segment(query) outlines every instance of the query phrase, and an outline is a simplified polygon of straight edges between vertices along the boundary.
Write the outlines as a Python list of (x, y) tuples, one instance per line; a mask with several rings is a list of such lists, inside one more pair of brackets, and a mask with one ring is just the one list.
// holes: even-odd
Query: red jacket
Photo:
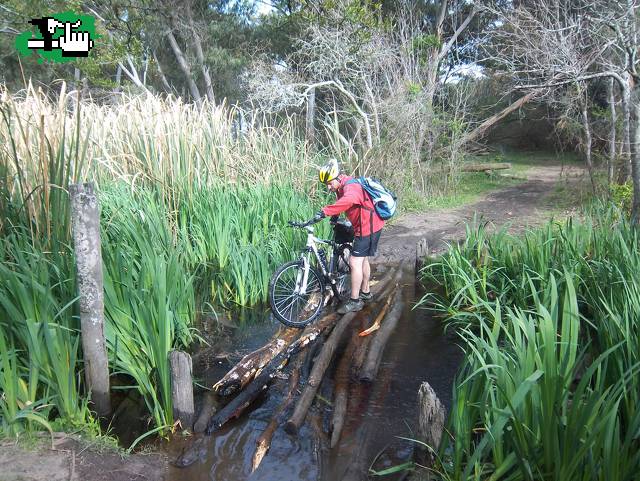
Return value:
[(333, 204), (324, 207), (322, 211), (328, 216), (336, 215), (345, 212), (347, 217), (354, 227), (355, 235), (365, 237), (382, 229), (384, 225), (384, 221), (377, 214), (374, 209), (374, 205), (370, 197), (358, 183), (353, 183), (345, 185), (347, 181), (353, 179), (353, 177), (342, 175), (338, 178), (341, 186), (336, 193), (337, 197), (337, 201)]

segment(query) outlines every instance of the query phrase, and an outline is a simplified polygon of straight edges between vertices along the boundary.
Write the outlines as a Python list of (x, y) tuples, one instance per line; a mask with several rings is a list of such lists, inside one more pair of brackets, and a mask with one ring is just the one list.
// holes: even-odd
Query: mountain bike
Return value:
[[(307, 231), (307, 242), (298, 259), (283, 264), (273, 273), (269, 286), (269, 300), (274, 316), (286, 326), (301, 328), (315, 320), (321, 313), (327, 301), (331, 296), (338, 301), (343, 299), (350, 289), (349, 262), (353, 238), (353, 228), (346, 219), (332, 221), (333, 231), (333, 240), (321, 239), (315, 236), (313, 225), (319, 221), (296, 222), (290, 221), (287, 225)], [(328, 257), (327, 248), (330, 252)]]

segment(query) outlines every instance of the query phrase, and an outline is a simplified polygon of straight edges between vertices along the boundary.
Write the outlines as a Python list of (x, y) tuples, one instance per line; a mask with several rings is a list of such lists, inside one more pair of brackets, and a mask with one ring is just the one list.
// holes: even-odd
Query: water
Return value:
[[(410, 308), (422, 295), (411, 274), (403, 278), (402, 295), (404, 306), (402, 317), (386, 348), (376, 380), (370, 385), (353, 382), (349, 383), (349, 401), (345, 425), (338, 446), (329, 449), (328, 427), (331, 419), (332, 381), (323, 382), (318, 392), (324, 401), (317, 400), (297, 436), (290, 436), (279, 427), (275, 434), (270, 449), (257, 470), (251, 474), (251, 464), (257, 439), (282, 401), (287, 381), (277, 381), (241, 418), (231, 422), (207, 440), (208, 445), (206, 459), (187, 468), (171, 468), (168, 480), (197, 480), (324, 481), (365, 479), (369, 469), (381, 470), (411, 460), (414, 443), (400, 439), (415, 437), (417, 422), (417, 393), (421, 382), (428, 381), (448, 410), (450, 405), (453, 378), (462, 358), (462, 353), (453, 340), (444, 335), (439, 322), (428, 311)], [(247, 328), (238, 328), (228, 341), (228, 347), (233, 346), (242, 352), (247, 352), (262, 345), (277, 328), (277, 324), (270, 320)], [(217, 368), (215, 362), (204, 372), (204, 380), (209, 385), (225, 373), (229, 366), (219, 361)], [(182, 448), (182, 442), (171, 442), (169, 455), (176, 456)], [(378, 312), (373, 310), (367, 318), (353, 321), (367, 325)], [(399, 479), (399, 475), (390, 475), (383, 479)]]

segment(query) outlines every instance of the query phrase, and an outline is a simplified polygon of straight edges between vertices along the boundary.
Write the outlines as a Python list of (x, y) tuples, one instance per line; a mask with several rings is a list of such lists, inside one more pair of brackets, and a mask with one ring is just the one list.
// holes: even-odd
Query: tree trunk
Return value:
[(633, 101), (634, 121), (634, 137), (633, 142), (630, 143), (631, 149), (631, 172), (633, 183), (632, 221), (634, 225), (638, 225), (640, 220), (640, 148), (640, 101), (637, 97), (638, 91), (634, 97)]
[(155, 50), (153, 52), (153, 57), (162, 83), (167, 93), (170, 93), (172, 90), (171, 86), (168, 81), (163, 71), (160, 63), (157, 57)]
[(69, 188), (71, 207), (72, 229), (78, 281), (81, 333), (87, 389), (91, 391), (91, 400), (94, 404), (98, 415), (103, 416), (111, 413), (108, 361), (104, 331), (104, 298), (102, 260), (101, 253), (99, 209), (98, 200), (92, 183), (85, 184), (71, 184)]
[(631, 147), (630, 143), (631, 133), (631, 88), (632, 80), (629, 74), (626, 74), (627, 83), (622, 86), (623, 136), (623, 151), (620, 156), (621, 160), (621, 164), (618, 177), (618, 183), (623, 183), (628, 180), (630, 171)]
[(208, 66), (206, 65), (201, 42), (200, 38), (194, 30), (194, 35), (193, 40), (197, 58), (200, 65), (203, 76), (205, 83), (205, 88), (207, 97), (209, 101), (213, 103), (215, 99), (212, 83)]
[(483, 137), (490, 128), (511, 113), (520, 108), (534, 97), (537, 92), (533, 91), (521, 97), (498, 113), (490, 117), (483, 122), (476, 128), (468, 134), (465, 137), (461, 143), (464, 144), (478, 139), (479, 138)]
[(189, 65), (172, 31), (170, 31), (166, 34), (173, 52), (176, 57), (178, 65), (184, 76), (190, 91), (192, 97), (197, 103), (201, 103), (201, 95), (195, 81)]
[(306, 124), (306, 133), (307, 141), (311, 146), (315, 146), (315, 127), (314, 123), (315, 113), (315, 88), (311, 88), (307, 94)]
[(607, 175), (608, 183), (609, 187), (613, 181), (614, 169), (616, 154), (616, 132), (617, 116), (615, 102), (615, 82), (613, 78), (610, 78), (608, 84), (609, 102), (611, 121), (610, 130), (608, 164)]
[(579, 88), (580, 100), (579, 100), (584, 136), (584, 148), (585, 160), (587, 165), (593, 192), (596, 192), (592, 160), (592, 139), (591, 128), (588, 113), (588, 106), (586, 96), (586, 91), (584, 97), (582, 92), (583, 88)]
[(122, 69), (122, 65), (118, 63), (116, 72), (115, 81), (116, 87), (113, 89), (112, 100), (115, 104), (116, 103), (120, 100), (120, 94), (122, 90), (121, 85)]

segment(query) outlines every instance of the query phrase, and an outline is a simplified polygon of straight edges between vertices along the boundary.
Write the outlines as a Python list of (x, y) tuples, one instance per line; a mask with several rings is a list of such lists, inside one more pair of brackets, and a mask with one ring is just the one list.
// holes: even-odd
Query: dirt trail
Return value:
[(380, 242), (377, 256), (372, 260), (376, 263), (387, 263), (405, 259), (411, 260), (415, 258), (416, 245), (422, 238), (426, 238), (430, 254), (444, 251), (447, 245), (464, 238), (466, 223), (472, 222), (475, 216), (495, 227), (509, 226), (509, 230), (516, 232), (530, 226), (542, 223), (548, 218), (554, 206), (549, 198), (557, 186), (564, 184), (575, 185), (584, 175), (584, 170), (579, 167), (548, 163), (530, 169), (527, 173), (527, 180), (520, 184), (486, 194), (482, 199), (473, 204), (453, 209), (439, 209), (426, 212), (406, 214), (384, 230)]
[(165, 456), (160, 454), (138, 454), (122, 457), (117, 453), (108, 449), (99, 451), (89, 441), (78, 441), (72, 435), (55, 440), (53, 448), (50, 441), (44, 439), (36, 445), (29, 447), (20, 446), (7, 440), (0, 443), (0, 481), (152, 481), (158, 481), (163, 479), (167, 470), (167, 461)]

